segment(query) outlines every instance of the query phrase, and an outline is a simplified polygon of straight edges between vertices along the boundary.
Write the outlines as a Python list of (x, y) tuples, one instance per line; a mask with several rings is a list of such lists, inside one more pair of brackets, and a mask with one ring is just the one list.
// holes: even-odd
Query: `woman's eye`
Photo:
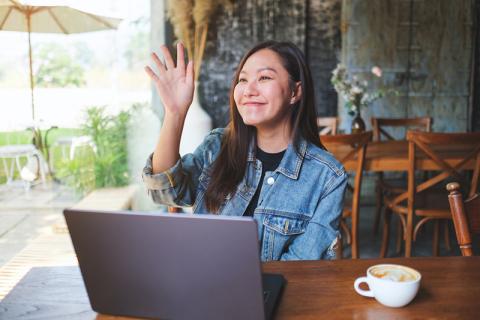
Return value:
[(258, 79), (261, 81), (264, 80), (268, 80), (273, 79), (271, 77), (267, 76), (262, 76)]
[(242, 83), (246, 82), (246, 79), (244, 78), (239, 78), (238, 81), (238, 83)]

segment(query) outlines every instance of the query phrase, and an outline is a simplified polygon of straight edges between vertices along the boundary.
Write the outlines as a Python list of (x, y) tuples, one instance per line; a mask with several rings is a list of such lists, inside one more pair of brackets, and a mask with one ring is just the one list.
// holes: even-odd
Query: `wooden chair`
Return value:
[(457, 240), (463, 256), (473, 256), (471, 234), (480, 234), (480, 193), (475, 193), (469, 197), (466, 201), (463, 201), (462, 194), (460, 191), (460, 184), (456, 183), (450, 183), (446, 186), (449, 193), (448, 197), (452, 216), (455, 228)]
[[(386, 205), (383, 228), (383, 238), (380, 256), (384, 257), (387, 251), (389, 236), (389, 224), (392, 212), (398, 215), (401, 221), (403, 229), (403, 237), (405, 241), (405, 257), (411, 257), (412, 236), (414, 241), (420, 229), (426, 222), (431, 220), (435, 221), (433, 245), (433, 254), (438, 255), (439, 222), (452, 219), (444, 189), (442, 195), (432, 187), (450, 178), (463, 182), (467, 180), (461, 175), (467, 165), (474, 167), (470, 182), (470, 189), (473, 193), (477, 190), (480, 170), (480, 132), (472, 133), (428, 133), (416, 131), (407, 131), (409, 163), (408, 174), (408, 186), (407, 191), (399, 195), (387, 196), (384, 199)], [(468, 154), (453, 165), (443, 160), (437, 151), (442, 148), (448, 148), (460, 142), (470, 145)], [(427, 163), (427, 161), (433, 162), (432, 167), (440, 167), (439, 172), (433, 177), (416, 185), (415, 172), (418, 162)], [(414, 218), (419, 218), (414, 229)]]
[[(404, 139), (407, 129), (411, 129), (413, 128), (420, 131), (429, 132), (431, 131), (432, 117), (402, 118), (378, 118), (372, 117), (371, 120), (373, 131), (373, 141), (382, 141), (395, 140), (394, 135), (391, 131), (387, 131), (387, 128), (394, 129), (404, 129), (405, 133), (399, 138)], [(380, 220), (381, 212), (383, 208), (383, 195), (386, 193), (393, 194), (391, 193), (399, 194), (405, 191), (406, 187), (403, 179), (385, 179), (382, 172), (377, 173), (377, 178), (375, 190), (376, 194), (376, 210), (373, 229), (375, 234), (377, 234)]]
[[(356, 166), (354, 183), (353, 187), (349, 185), (347, 187), (352, 193), (352, 197), (351, 202), (345, 204), (344, 207), (340, 224), (341, 229), (347, 238), (347, 243), (351, 244), (352, 252), (352, 259), (359, 258), (358, 241), (358, 226), (360, 199), (361, 186), (363, 174), (367, 145), (371, 140), (373, 135), (371, 131), (367, 132), (354, 134), (330, 135), (321, 136), (321, 142), (327, 149), (335, 147), (346, 148), (350, 150), (343, 159), (337, 159), (342, 162), (352, 159), (356, 159)], [(343, 241), (340, 241), (337, 253), (338, 257), (341, 258), (343, 254)], [(351, 219), (351, 233), (346, 223), (346, 220), (349, 216)]]
[[(402, 118), (378, 118), (372, 117), (371, 119), (373, 134), (373, 141), (392, 140), (399, 140), (395, 139), (392, 133), (387, 131), (385, 127), (394, 128), (413, 129), (426, 132), (430, 132), (432, 124), (432, 117)], [(402, 138), (406, 137), (402, 134)]]
[(319, 129), (319, 134), (321, 135), (325, 135), (329, 134), (332, 135), (336, 135), (337, 133), (338, 119), (337, 117), (317, 117), (317, 125)]

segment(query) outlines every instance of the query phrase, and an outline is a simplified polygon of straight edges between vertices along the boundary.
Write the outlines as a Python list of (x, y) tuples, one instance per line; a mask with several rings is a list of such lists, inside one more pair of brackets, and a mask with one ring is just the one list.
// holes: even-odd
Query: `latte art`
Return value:
[(372, 275), (378, 278), (398, 282), (407, 282), (414, 281), (418, 278), (416, 273), (406, 268), (404, 268), (389, 266), (390, 267), (385, 267), (373, 268), (370, 272)]

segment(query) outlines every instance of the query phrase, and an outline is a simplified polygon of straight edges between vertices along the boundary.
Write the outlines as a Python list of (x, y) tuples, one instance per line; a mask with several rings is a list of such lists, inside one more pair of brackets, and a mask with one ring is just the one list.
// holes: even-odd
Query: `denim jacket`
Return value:
[[(274, 172), (266, 172), (257, 205), (253, 218), (257, 221), (259, 239), (261, 243), (261, 260), (305, 260), (330, 259), (335, 256), (334, 248), (338, 234), (338, 228), (343, 206), (343, 198), (347, 180), (347, 176), (343, 167), (331, 154), (302, 139), (298, 155), (292, 144), (289, 145), (281, 162)], [(143, 179), (152, 198), (155, 202), (173, 206), (193, 206), (193, 213), (208, 213), (204, 201), (204, 196), (210, 177), (211, 165), (219, 153), (224, 129), (215, 129), (208, 135), (200, 146), (191, 154), (184, 155), (172, 168), (158, 174), (152, 174), (152, 154), (148, 159), (143, 172)], [(242, 216), (257, 189), (261, 175), (261, 162), (254, 157), (255, 146), (251, 142), (248, 156), (245, 176), (238, 186), (234, 194), (227, 196), (218, 213), (222, 215)]]

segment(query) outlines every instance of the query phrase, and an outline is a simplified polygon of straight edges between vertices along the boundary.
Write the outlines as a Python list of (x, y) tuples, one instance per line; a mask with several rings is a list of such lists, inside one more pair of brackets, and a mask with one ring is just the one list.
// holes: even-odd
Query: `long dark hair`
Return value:
[(223, 138), (219, 155), (213, 164), (210, 176), (211, 178), (205, 194), (205, 202), (207, 209), (211, 212), (217, 212), (227, 196), (234, 193), (237, 186), (244, 177), (246, 169), (249, 145), (256, 135), (256, 130), (254, 126), (245, 125), (234, 100), (234, 90), (239, 78), (240, 73), (247, 59), (255, 53), (263, 49), (273, 50), (280, 58), (284, 67), (288, 72), (292, 89), (295, 83), (300, 82), (302, 95), (300, 99), (293, 108), (291, 116), (291, 123), (293, 135), (293, 145), (298, 153), (301, 138), (302, 138), (321, 148), (324, 148), (320, 141), (316, 121), (315, 101), (312, 77), (304, 56), (300, 49), (292, 43), (288, 42), (267, 41), (257, 45), (245, 54), (237, 67), (230, 90), (230, 120)]

